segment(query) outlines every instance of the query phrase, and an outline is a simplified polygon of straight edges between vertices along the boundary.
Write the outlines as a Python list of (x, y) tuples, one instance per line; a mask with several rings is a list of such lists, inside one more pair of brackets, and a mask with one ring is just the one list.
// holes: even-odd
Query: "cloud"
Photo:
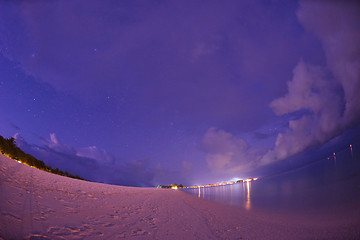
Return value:
[(43, 139), (43, 142), (45, 146), (54, 151), (68, 154), (72, 155), (76, 155), (76, 149), (68, 145), (60, 143), (55, 133), (50, 133), (50, 139)]
[(283, 159), (300, 152), (311, 146), (327, 141), (341, 130), (343, 126), (342, 121), (343, 102), (339, 95), (335, 84), (332, 79), (327, 79), (324, 71), (320, 68), (305, 64), (301, 60), (294, 70), (294, 76), (292, 81), (288, 82), (288, 94), (281, 98), (274, 100), (270, 105), (276, 114), (281, 115), (287, 114), (302, 110), (304, 112), (299, 119), (289, 121), (289, 126), (284, 133), (279, 133), (276, 139), (275, 148), (265, 155), (263, 161), (265, 163)]
[(285, 132), (278, 134), (274, 147), (263, 156), (260, 164), (265, 164), (284, 159), (307, 149), (312, 146), (324, 143), (339, 134), (345, 129), (360, 120), (360, 27), (359, 4), (352, 2), (341, 3), (336, 1), (323, 2), (319, 1), (302, 1), (297, 16), (304, 27), (315, 34), (321, 42), (326, 57), (327, 67), (319, 67), (302, 61), (298, 63), (293, 72), (293, 79), (288, 82), (288, 93), (284, 96), (273, 101), (270, 105), (277, 115), (282, 115), (302, 111), (302, 116), (298, 119), (289, 121), (289, 127)]
[(25, 140), (19, 133), (15, 133), (13, 137), (15, 140), (16, 144), (19, 148), (23, 148), (27, 149), (31, 148), (31, 144), (30, 146)]
[(80, 148), (76, 148), (60, 142), (55, 133), (51, 133), (49, 139), (42, 139), (43, 145), (41, 146), (27, 143), (23, 137), (17, 133), (14, 137), (18, 146), (25, 152), (33, 155), (47, 164), (54, 168), (59, 168), (60, 170), (67, 171), (73, 174), (77, 174), (86, 179), (92, 181), (103, 182), (113, 184), (131, 186), (154, 186), (153, 181), (155, 176), (158, 172), (158, 170), (149, 166), (149, 159), (144, 159), (132, 161), (128, 161), (123, 164), (117, 164), (116, 158), (103, 149), (100, 149), (95, 146)]
[(94, 146), (83, 147), (79, 148), (75, 148), (65, 144), (61, 143), (58, 139), (55, 133), (50, 133), (50, 139), (42, 139), (44, 146), (54, 151), (61, 153), (63, 153), (80, 157), (92, 159), (96, 160), (99, 164), (113, 164), (115, 160), (115, 157), (108, 153), (107, 151), (103, 149), (99, 149), (98, 147)]
[(60, 143), (57, 138), (55, 134), (51, 134), (49, 139), (42, 139), (42, 145), (37, 145), (28, 143), (20, 134), (16, 133), (14, 136), (17, 145), (25, 152), (30, 154), (43, 161), (48, 165), (49, 165), (53, 168), (59, 168), (60, 170), (67, 171), (73, 174), (77, 174), (89, 180), (102, 181), (101, 176), (99, 176), (97, 171), (101, 168), (102, 164), (92, 158), (89, 158), (76, 156), (76, 149), (72, 147), (65, 144)]
[(86, 147), (77, 149), (76, 155), (82, 157), (86, 157), (95, 159), (98, 161), (108, 164), (113, 164), (115, 161), (115, 157), (109, 154), (106, 150), (97, 148), (96, 146), (88, 146), (90, 147)]
[(234, 169), (249, 169), (279, 161), (304, 151), (312, 147), (323, 143), (338, 135), (353, 124), (360, 122), (360, 14), (360, 6), (354, 2), (344, 3), (333, 1), (328, 2), (318, 1), (301, 1), (297, 16), (299, 21), (306, 30), (314, 34), (321, 42), (326, 59), (326, 66), (318, 66), (304, 60), (300, 60), (293, 70), (293, 77), (287, 84), (287, 93), (271, 102), (270, 107), (277, 116), (298, 116), (289, 120), (287, 129), (277, 135), (273, 148), (264, 152), (252, 150), (244, 140), (224, 131), (211, 128), (206, 132), (201, 142), (201, 148), (206, 154), (206, 160), (209, 168), (215, 171), (234, 171)]
[(225, 173), (229, 173), (241, 171), (248, 171), (253, 167), (255, 162), (251, 160), (256, 160), (258, 157), (256, 152), (250, 149), (250, 148), (246, 141), (233, 135), (230, 133), (223, 130), (217, 129), (214, 127), (210, 127), (207, 131), (200, 142), (199, 147), (202, 151), (206, 153), (206, 161), (207, 165), (212, 172), (221, 174)]
[(360, 86), (360, 17), (359, 13), (360, 9), (360, 4), (355, 1), (330, 1), (326, 2), (316, 1), (302, 1), (297, 15), (299, 20), (306, 29), (314, 33), (321, 41), (326, 57), (328, 68), (334, 76), (336, 81), (340, 83), (344, 91), (345, 109), (344, 118), (345, 124), (348, 124), (359, 121), (360, 115), (360, 94), (359, 94)]

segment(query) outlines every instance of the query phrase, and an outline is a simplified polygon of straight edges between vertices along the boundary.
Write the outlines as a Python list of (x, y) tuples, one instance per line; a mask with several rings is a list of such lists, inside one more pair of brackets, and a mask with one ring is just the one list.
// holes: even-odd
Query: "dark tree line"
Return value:
[(25, 153), (19, 148), (16, 145), (15, 139), (12, 137), (7, 139), (1, 136), (0, 137), (0, 152), (5, 155), (12, 159), (16, 160), (28, 165), (44, 171), (59, 175), (73, 178), (77, 179), (84, 180), (83, 178), (76, 175), (75, 176), (67, 172), (64, 172), (58, 169), (59, 168), (53, 169), (42, 161), (37, 159), (31, 155)]

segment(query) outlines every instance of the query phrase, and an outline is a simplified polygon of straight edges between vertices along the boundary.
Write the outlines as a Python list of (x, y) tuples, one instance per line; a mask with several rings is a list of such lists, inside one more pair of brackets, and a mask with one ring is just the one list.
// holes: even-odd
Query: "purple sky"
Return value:
[(15, 136), (19, 146), (48, 164), (92, 180), (123, 185), (148, 186), (178, 182), (185, 184), (204, 184), (256, 175), (257, 169), (272, 165), (315, 146), (319, 146), (360, 122), (360, 5), (353, 1), (109, 1), (7, 1), (0, 3), (0, 134), (6, 137)]

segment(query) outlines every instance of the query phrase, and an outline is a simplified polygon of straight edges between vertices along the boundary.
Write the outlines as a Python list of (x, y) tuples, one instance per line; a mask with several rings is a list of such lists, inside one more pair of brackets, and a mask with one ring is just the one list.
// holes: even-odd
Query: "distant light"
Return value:
[(21, 161), (16, 161), (19, 163), (21, 163)]

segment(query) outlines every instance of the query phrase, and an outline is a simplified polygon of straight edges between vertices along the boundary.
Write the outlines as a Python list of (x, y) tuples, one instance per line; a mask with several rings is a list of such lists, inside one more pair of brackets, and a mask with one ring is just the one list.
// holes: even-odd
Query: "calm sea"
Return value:
[(187, 193), (192, 194), (200, 198), (223, 202), (243, 208), (250, 211), (255, 210), (261, 210), (290, 211), (294, 212), (301, 211), (311, 211), (319, 209), (336, 210), (341, 206), (349, 211), (355, 206), (359, 209), (360, 199), (360, 154), (358, 145), (358, 150), (347, 148), (336, 153), (336, 156), (331, 155), (327, 158), (319, 159), (312, 163), (297, 169), (285, 172), (281, 174), (260, 178), (256, 181), (247, 182), (215, 187), (206, 187), (190, 189), (183, 189)]

